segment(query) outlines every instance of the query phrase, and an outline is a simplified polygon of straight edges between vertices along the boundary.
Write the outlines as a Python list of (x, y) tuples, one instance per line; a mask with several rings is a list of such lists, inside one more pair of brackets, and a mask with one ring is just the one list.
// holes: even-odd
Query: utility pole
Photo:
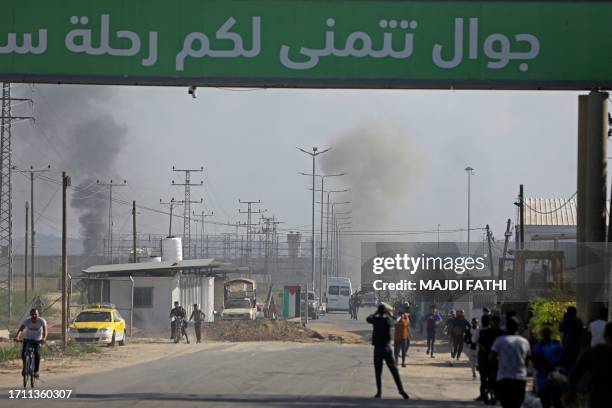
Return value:
[(26, 200), (25, 205), (25, 245), (24, 268), (24, 304), (27, 305), (28, 293), (28, 234), (29, 236), (28, 228), (29, 204)]
[(112, 179), (107, 183), (104, 183), (99, 180), (95, 181), (98, 185), (108, 187), (109, 195), (109, 201), (108, 224), (108, 243), (107, 254), (110, 260), (111, 265), (113, 262), (113, 221), (112, 214), (113, 192), (113, 187), (124, 187), (128, 184), (124, 179), (122, 184), (114, 183)]
[(486, 233), (488, 245), (488, 253), (491, 271), (490, 272), (491, 278), (495, 277), (494, 276), (494, 263), (492, 253), (492, 233), (490, 230), (489, 224), (487, 224), (486, 227)]
[(168, 237), (172, 237), (172, 230), (173, 210), (174, 206), (179, 205), (178, 201), (177, 203), (173, 197), (169, 202), (162, 202), (162, 199), (160, 199), (160, 205), (168, 205), (170, 210), (169, 226), (169, 230)]
[[(204, 245), (205, 217), (209, 217), (214, 215), (214, 212), (211, 211), (210, 214), (206, 214), (206, 212), (202, 210), (199, 216), (200, 216), (201, 227), (200, 236), (200, 257), (201, 259), (204, 255), (203, 246)], [(207, 242), (206, 247), (206, 258), (208, 258), (208, 236), (206, 235)], [(196, 216), (195, 210), (192, 215)]]
[(471, 201), (471, 177), (474, 173), (474, 169), (468, 165), (464, 170), (467, 172), (468, 179), (467, 198), (467, 255), (470, 255), (470, 227), (471, 207), (470, 209)]
[(17, 116), (12, 114), (13, 102), (21, 102), (32, 103), (32, 99), (22, 98), (12, 98), (11, 93), (11, 84), (3, 81), (2, 85), (0, 105), (0, 299), (5, 299), (7, 308), (5, 311), (10, 321), (13, 316), (13, 277), (12, 214), (12, 125), (18, 121), (34, 119), (30, 116)]
[(519, 205), (520, 227), (520, 248), (524, 250), (524, 225), (525, 221), (524, 212), (524, 188), (522, 183), (519, 188)]
[(184, 213), (183, 244), (183, 255), (187, 259), (191, 259), (191, 213), (190, 204), (194, 203), (190, 197), (190, 188), (193, 186), (203, 186), (203, 180), (198, 184), (191, 184), (191, 172), (203, 172), (204, 170), (203, 166), (198, 169), (176, 169), (173, 165), (172, 170), (175, 172), (181, 172), (185, 173), (185, 183), (176, 183), (172, 179), (172, 186), (184, 186), (185, 196), (183, 201), (184, 207)]
[(27, 170), (19, 169), (13, 166), (13, 170), (17, 172), (24, 173), (29, 173), (30, 177), (30, 209), (31, 207), (30, 216), (30, 223), (31, 237), (30, 241), (31, 249), (31, 267), (31, 285), (32, 293), (34, 293), (35, 287), (35, 226), (34, 195), (34, 186), (35, 174), (40, 173), (49, 172), (51, 167), (49, 164), (46, 168), (42, 168), (36, 169), (32, 166)]
[(238, 212), (242, 214), (245, 213), (247, 214), (247, 220), (246, 224), (241, 224), (246, 226), (247, 231), (246, 238), (246, 250), (245, 263), (248, 267), (249, 256), (250, 258), (251, 246), (252, 234), (251, 227), (255, 225), (260, 225), (251, 223), (252, 218), (252, 214), (260, 214), (266, 211), (259, 209), (255, 211), (252, 210), (252, 204), (258, 204), (262, 202), (260, 200), (254, 201), (243, 201), (239, 199), (239, 204), (247, 204), (247, 211), (243, 211), (239, 209)]
[(61, 327), (62, 333), (62, 344), (64, 349), (66, 349), (67, 343), (67, 317), (69, 302), (67, 295), (68, 277), (67, 250), (67, 190), (71, 183), (70, 177), (66, 175), (66, 172), (62, 172), (62, 188), (63, 186), (62, 195), (62, 323)]
[(512, 235), (511, 228), (511, 219), (507, 219), (507, 225), (506, 230), (504, 234), (504, 245), (503, 249), (502, 254), (499, 260), (498, 271), (498, 277), (503, 278), (505, 268), (506, 256), (508, 250), (509, 240)]
[(137, 201), (133, 200), (132, 206), (132, 210), (133, 232), (133, 263), (137, 263), (137, 253), (136, 255), (137, 247), (137, 240), (136, 213), (136, 202)]

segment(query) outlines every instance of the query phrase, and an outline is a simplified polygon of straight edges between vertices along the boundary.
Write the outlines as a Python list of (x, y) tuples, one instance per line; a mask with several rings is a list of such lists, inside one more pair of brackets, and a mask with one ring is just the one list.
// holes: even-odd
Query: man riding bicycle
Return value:
[(26, 330), (23, 340), (22, 354), (23, 367), (25, 367), (25, 363), (28, 344), (31, 344), (34, 350), (35, 360), (34, 377), (39, 378), (40, 356), (40, 345), (46, 341), (48, 333), (46, 320), (40, 317), (39, 316), (39, 309), (33, 308), (30, 312), (30, 318), (23, 321), (15, 336), (15, 341), (17, 342), (21, 341), (21, 335), (25, 328)]
[[(186, 310), (182, 307), (178, 301), (174, 301), (174, 308), (170, 312), (170, 318), (179, 318), (182, 320), (182, 324), (180, 328), (179, 328), (181, 332), (181, 336), (185, 336), (185, 337), (189, 345), (189, 339), (186, 330), (187, 323), (186, 320), (187, 315)], [(171, 340), (173, 337), (176, 322), (172, 320), (171, 325)]]

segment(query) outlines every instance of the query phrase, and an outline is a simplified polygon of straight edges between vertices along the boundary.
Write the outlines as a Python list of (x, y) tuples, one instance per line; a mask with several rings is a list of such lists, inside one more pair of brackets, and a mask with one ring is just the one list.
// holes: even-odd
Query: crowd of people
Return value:
[[(501, 313), (484, 308), (480, 321), (474, 318), (468, 321), (463, 310), (451, 311), (445, 321), (435, 305), (431, 305), (430, 310), (420, 321), (421, 331), (425, 330), (427, 343), (426, 352), (433, 359), (436, 351), (436, 336), (440, 331), (448, 337), (451, 360), (459, 360), (463, 352), (468, 358), (473, 378), (480, 377), (480, 395), (475, 399), (489, 405), (496, 405), (498, 401), (503, 408), (520, 408), (525, 400), (528, 376), (533, 375), (533, 390), (543, 408), (559, 408), (571, 406), (576, 398), (577, 390), (587, 390), (589, 397), (589, 406), (593, 408), (612, 407), (612, 323), (608, 323), (608, 309), (601, 309), (598, 318), (585, 325), (579, 318), (575, 307), (569, 306), (557, 329), (549, 325), (539, 326), (537, 334), (533, 332), (528, 316), (526, 321), (521, 321), (515, 312), (508, 312), (502, 317)], [(376, 398), (380, 397), (381, 389), (380, 378), (384, 361), (389, 367), (401, 395), (408, 398), (403, 388), (397, 368), (400, 363), (405, 368), (407, 352), (410, 346), (410, 334), (411, 322), (409, 308), (393, 309), (381, 303), (376, 313), (366, 319), (373, 327), (374, 362), (377, 388)], [(555, 340), (555, 329), (560, 333), (561, 341)], [(392, 352), (390, 344), (392, 328), (394, 345)]]

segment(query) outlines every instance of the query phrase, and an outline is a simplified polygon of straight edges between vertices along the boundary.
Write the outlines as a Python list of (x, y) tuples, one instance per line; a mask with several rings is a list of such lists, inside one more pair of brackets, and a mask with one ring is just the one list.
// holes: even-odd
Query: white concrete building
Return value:
[[(187, 310), (188, 318), (195, 303), (205, 312), (207, 321), (213, 321), (214, 317), (215, 304), (219, 305), (219, 298), (215, 303), (215, 284), (222, 285), (228, 273), (240, 272), (239, 268), (210, 259), (196, 259), (192, 260), (100, 265), (92, 266), (83, 270), (82, 285), (87, 294), (84, 303), (103, 302), (114, 303), (128, 323), (133, 322), (134, 327), (142, 329), (165, 328), (169, 326), (169, 314), (174, 302), (178, 301)], [(219, 292), (217, 287), (217, 297)]]

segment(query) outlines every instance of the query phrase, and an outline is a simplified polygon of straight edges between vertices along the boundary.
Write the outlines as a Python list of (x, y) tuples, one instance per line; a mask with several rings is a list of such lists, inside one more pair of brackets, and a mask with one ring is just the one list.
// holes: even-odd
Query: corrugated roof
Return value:
[(576, 214), (576, 199), (567, 200), (566, 198), (526, 198), (525, 203), (525, 225), (571, 226), (577, 225)]
[(95, 265), (85, 269), (81, 272), (88, 274), (105, 273), (115, 273), (157, 271), (157, 272), (166, 271), (176, 271), (190, 269), (213, 268), (228, 266), (232, 264), (219, 262), (212, 259), (201, 259), (185, 260), (177, 262), (168, 261), (158, 262), (135, 263), (121, 264)]

